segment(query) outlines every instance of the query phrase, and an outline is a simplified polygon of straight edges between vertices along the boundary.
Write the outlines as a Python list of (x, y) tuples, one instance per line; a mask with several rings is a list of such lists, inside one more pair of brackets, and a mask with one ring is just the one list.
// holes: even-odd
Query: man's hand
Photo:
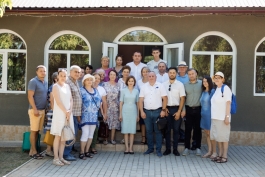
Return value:
[(36, 109), (32, 110), (34, 111), (34, 116), (39, 117), (40, 115), (38, 110)]
[(181, 115), (181, 111), (177, 111), (173, 116), (176, 116), (174, 118), (175, 120), (179, 120), (179, 119)]
[(141, 111), (141, 117), (144, 119), (146, 119), (146, 115), (144, 111)]

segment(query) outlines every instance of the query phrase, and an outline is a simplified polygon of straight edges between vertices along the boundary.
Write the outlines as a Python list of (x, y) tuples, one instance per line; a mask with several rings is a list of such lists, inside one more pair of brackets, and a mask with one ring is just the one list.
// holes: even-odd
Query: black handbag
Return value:
[(158, 117), (156, 122), (159, 130), (161, 131), (165, 129), (166, 129), (167, 125), (167, 121), (166, 117), (161, 118), (160, 116)]
[(103, 138), (108, 138), (109, 136), (109, 127), (107, 123), (102, 121), (101, 120), (98, 132), (98, 137)]

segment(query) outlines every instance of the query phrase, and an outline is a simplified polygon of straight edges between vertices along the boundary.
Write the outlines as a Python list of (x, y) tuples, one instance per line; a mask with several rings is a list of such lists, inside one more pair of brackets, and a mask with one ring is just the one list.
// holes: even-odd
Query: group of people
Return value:
[[(160, 157), (171, 154), (171, 132), (173, 128), (173, 154), (179, 157), (178, 146), (180, 127), (184, 119), (185, 125), (185, 149), (182, 155), (189, 155), (191, 134), (193, 129), (193, 139), (196, 145), (196, 155), (201, 155), (201, 145), (202, 133), (200, 129), (204, 129), (207, 135), (208, 152), (201, 157), (210, 157), (214, 162), (222, 163), (227, 161), (227, 155), (231, 117), (230, 113), (231, 91), (228, 86), (224, 86), (224, 92), (220, 90), (224, 81), (224, 74), (218, 71), (212, 78), (208, 76), (203, 78), (203, 81), (197, 79), (197, 70), (188, 67), (183, 60), (177, 67), (167, 67), (166, 61), (160, 59), (160, 52), (159, 48), (152, 48), (152, 54), (154, 59), (145, 64), (141, 62), (142, 56), (140, 52), (134, 52), (132, 57), (133, 61), (122, 66), (123, 58), (118, 55), (115, 60), (116, 66), (109, 69), (109, 57), (101, 57), (101, 67), (93, 72), (93, 67), (89, 65), (83, 68), (76, 65), (71, 66), (69, 74), (62, 68), (52, 75), (53, 85), (48, 88), (47, 83), (44, 79), (46, 75), (46, 68), (42, 65), (38, 66), (36, 71), (37, 76), (30, 80), (28, 87), (29, 112), (31, 132), (30, 139), (32, 145), (29, 155), (35, 159), (43, 159), (42, 155), (37, 152), (35, 144), (37, 136), (43, 125), (48, 93), (48, 107), (51, 119), (45, 127), (51, 134), (55, 136), (53, 144), (53, 154), (51, 146), (47, 146), (46, 155), (54, 156), (53, 164), (58, 166), (67, 165), (76, 158), (69, 152), (75, 150), (74, 146), (65, 146), (68, 142), (61, 141), (61, 133), (64, 126), (68, 123), (76, 136), (78, 129), (82, 129), (79, 158), (84, 160), (88, 158), (93, 158), (93, 154), (97, 154), (95, 147), (98, 137), (99, 124), (98, 118), (101, 113), (103, 121), (107, 122), (110, 132), (110, 139), (104, 139), (103, 144), (116, 144), (115, 138), (116, 130), (120, 130), (124, 134), (125, 154), (134, 154), (133, 147), (137, 124), (139, 121), (142, 137), (141, 145), (147, 143), (148, 148), (144, 155), (154, 153), (154, 146), (153, 133), (155, 133), (156, 143), (156, 154)], [(156, 124), (158, 118), (167, 119), (167, 126), (165, 134), (161, 133)], [(166, 149), (164, 153), (161, 152), (163, 137), (166, 141)], [(216, 140), (219, 146), (219, 157), (216, 152)], [(214, 90), (213, 81), (217, 88)]]

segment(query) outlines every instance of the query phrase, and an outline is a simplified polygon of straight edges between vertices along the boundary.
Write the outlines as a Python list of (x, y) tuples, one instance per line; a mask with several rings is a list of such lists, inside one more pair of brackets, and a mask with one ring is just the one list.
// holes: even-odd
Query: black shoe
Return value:
[(171, 150), (170, 149), (166, 149), (164, 153), (162, 154), (166, 156), (167, 155), (171, 154)]
[(180, 154), (177, 149), (175, 149), (174, 148), (173, 153), (175, 156), (180, 156)]

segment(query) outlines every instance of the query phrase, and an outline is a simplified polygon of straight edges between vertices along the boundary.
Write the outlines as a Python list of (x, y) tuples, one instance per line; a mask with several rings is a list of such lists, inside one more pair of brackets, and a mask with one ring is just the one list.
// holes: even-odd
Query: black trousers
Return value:
[(190, 149), (191, 133), (193, 128), (193, 137), (196, 142), (196, 148), (201, 148), (201, 144), (202, 134), (200, 126), (201, 116), (201, 107), (193, 107), (185, 106), (186, 110), (186, 114), (185, 129), (185, 148), (186, 148)]

